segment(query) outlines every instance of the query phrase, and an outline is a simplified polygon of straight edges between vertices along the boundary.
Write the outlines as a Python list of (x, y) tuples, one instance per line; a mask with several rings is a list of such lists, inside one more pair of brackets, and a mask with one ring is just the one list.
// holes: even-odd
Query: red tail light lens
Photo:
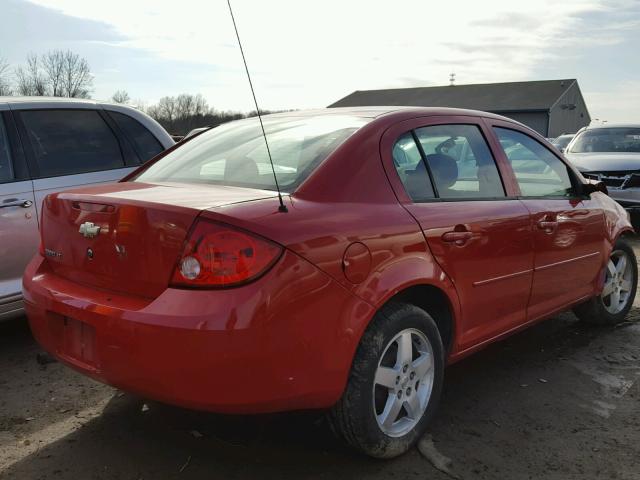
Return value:
[[(41, 256), (45, 257), (44, 237), (43, 226), (44, 213), (42, 210), (40, 214), (39, 230), (39, 234), (40, 238), (39, 247), (38, 251)], [(48, 200), (48, 195), (44, 200)]]
[(282, 247), (258, 236), (226, 225), (203, 219), (199, 219), (190, 234), (172, 277), (171, 285), (179, 287), (213, 288), (233, 286), (248, 282), (255, 279), (267, 271), (278, 259), (282, 252)]

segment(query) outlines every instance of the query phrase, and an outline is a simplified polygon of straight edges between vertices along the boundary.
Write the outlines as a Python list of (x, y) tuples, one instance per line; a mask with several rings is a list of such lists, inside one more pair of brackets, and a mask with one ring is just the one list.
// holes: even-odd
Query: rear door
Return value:
[(123, 135), (127, 142), (131, 144), (139, 162), (144, 163), (163, 151), (164, 147), (151, 131), (136, 119), (124, 113), (111, 110), (104, 110), (108, 118), (114, 123), (116, 128)]
[(25, 149), (33, 179), (36, 204), (39, 208), (46, 194), (84, 185), (118, 181), (132, 171), (140, 163), (129, 145), (119, 139), (100, 109), (92, 105), (86, 106), (80, 104), (82, 108), (65, 109), (61, 108), (42, 108), (36, 105), (32, 108), (26, 108), (22, 105), (14, 113)]
[(532, 282), (533, 246), (529, 212), (514, 194), (510, 176), (504, 177), (489, 148), (482, 122), (477, 117), (427, 117), (400, 123), (384, 133), (382, 144), (382, 155), (392, 184), (401, 202), (420, 224), (434, 257), (455, 284), (462, 306), (461, 348), (467, 348), (526, 323), (526, 307)]
[(10, 112), (7, 107), (0, 104), (0, 266), (0, 318), (20, 308), (22, 274), (27, 264), (36, 252), (39, 241), (38, 224), (32, 183), (29, 177), (25, 161), (13, 120)]
[(488, 120), (500, 144), (503, 155), (512, 166), (520, 191), (521, 200), (531, 214), (535, 248), (534, 274), (532, 291), (528, 309), (528, 314), (531, 321), (564, 309), (571, 304), (592, 295), (596, 288), (604, 257), (604, 214), (596, 201), (578, 195), (576, 179), (565, 163), (549, 148), (525, 131), (510, 123)]

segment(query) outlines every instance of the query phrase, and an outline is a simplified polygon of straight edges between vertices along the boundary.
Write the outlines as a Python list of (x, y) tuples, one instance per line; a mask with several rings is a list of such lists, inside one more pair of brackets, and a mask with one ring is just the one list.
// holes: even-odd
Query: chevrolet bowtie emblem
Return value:
[(91, 222), (86, 222), (81, 224), (79, 229), (79, 233), (81, 234), (86, 238), (94, 238), (99, 234), (100, 230), (100, 226), (95, 225)]

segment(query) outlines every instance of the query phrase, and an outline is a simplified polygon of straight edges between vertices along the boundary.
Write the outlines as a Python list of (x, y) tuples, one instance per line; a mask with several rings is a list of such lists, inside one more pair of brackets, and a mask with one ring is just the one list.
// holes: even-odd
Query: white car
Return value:
[(628, 210), (636, 213), (640, 212), (640, 124), (608, 124), (595, 126), (585, 127), (577, 133), (564, 152), (566, 157), (580, 170), (584, 177), (594, 180), (605, 182), (610, 196)]
[(0, 97), (0, 320), (19, 315), (22, 311), (21, 280), (25, 266), (37, 250), (39, 241), (38, 225), (41, 202), (47, 194), (79, 186), (117, 181), (143, 163), (174, 144), (172, 138), (157, 122), (138, 110), (121, 105), (63, 98), (29, 97)]

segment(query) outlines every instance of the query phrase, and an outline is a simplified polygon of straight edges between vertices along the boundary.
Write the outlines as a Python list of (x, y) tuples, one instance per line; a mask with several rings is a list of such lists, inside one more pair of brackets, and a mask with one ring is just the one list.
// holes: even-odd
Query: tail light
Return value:
[[(45, 257), (44, 234), (43, 230), (44, 208), (42, 208), (40, 213), (39, 230), (40, 239), (38, 252), (41, 256)], [(48, 195), (45, 199), (45, 201), (49, 199)], [(46, 201), (47, 205), (48, 207), (48, 201), (47, 203)]]
[(249, 282), (259, 277), (275, 264), (282, 252), (282, 247), (259, 236), (226, 225), (199, 218), (190, 233), (172, 277), (171, 286), (198, 288), (217, 288), (233, 286)]

